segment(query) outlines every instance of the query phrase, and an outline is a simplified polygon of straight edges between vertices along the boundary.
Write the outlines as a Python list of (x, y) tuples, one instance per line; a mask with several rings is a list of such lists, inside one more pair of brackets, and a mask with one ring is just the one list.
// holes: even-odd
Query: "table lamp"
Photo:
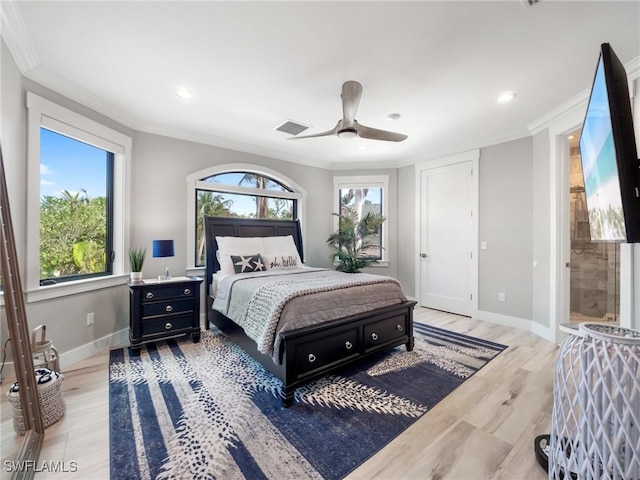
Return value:
[[(152, 247), (153, 257), (174, 257), (174, 240), (152, 240)], [(158, 276), (158, 280), (168, 280), (171, 278), (168, 267), (165, 263), (163, 276)]]

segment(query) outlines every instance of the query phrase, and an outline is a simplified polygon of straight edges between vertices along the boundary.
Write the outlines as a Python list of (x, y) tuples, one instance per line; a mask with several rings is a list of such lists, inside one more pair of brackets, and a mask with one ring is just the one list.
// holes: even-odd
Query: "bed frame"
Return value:
[(204, 217), (206, 244), (206, 275), (205, 284), (207, 312), (207, 330), (213, 324), (284, 383), (280, 398), (285, 408), (293, 404), (295, 389), (299, 386), (376, 352), (404, 344), (409, 352), (414, 347), (413, 326), (413, 308), (417, 302), (407, 301), (399, 304), (306, 327), (280, 333), (282, 349), (281, 364), (276, 364), (271, 357), (258, 351), (256, 343), (245, 334), (243, 329), (221, 313), (212, 309), (213, 300), (210, 289), (213, 274), (220, 269), (216, 254), (218, 247), (215, 236), (259, 237), (292, 235), (302, 260), (304, 261), (302, 239), (299, 222), (287, 220), (246, 219), (219, 217)]

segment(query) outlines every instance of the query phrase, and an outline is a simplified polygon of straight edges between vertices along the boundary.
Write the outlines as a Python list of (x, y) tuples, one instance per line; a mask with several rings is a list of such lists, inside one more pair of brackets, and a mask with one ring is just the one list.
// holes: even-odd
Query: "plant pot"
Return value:
[(130, 280), (133, 282), (138, 282), (142, 280), (142, 272), (131, 272), (130, 275)]

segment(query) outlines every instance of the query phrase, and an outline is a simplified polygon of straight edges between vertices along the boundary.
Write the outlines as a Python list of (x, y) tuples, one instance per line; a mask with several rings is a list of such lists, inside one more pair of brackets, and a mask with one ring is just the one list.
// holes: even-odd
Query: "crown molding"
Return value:
[(45, 67), (38, 66), (24, 74), (25, 77), (109, 118), (133, 130), (208, 145), (261, 156), (274, 158), (324, 169), (331, 169), (333, 165), (329, 162), (324, 162), (291, 154), (261, 145), (253, 144), (220, 137), (200, 132), (187, 130), (144, 120), (134, 116), (74, 83), (53, 73)]
[(0, 8), (1, 26), (0, 31), (2, 37), (13, 56), (18, 68), (23, 75), (38, 66), (39, 60), (30, 40), (19, 13), (13, 0), (4, 0), (0, 2)]
[(203, 144), (264, 157), (286, 161), (324, 169), (330, 169), (334, 166), (329, 162), (321, 161), (286, 152), (266, 146), (220, 137), (205, 133), (181, 129), (167, 125), (144, 121), (140, 121), (133, 127), (136, 131), (152, 134)]
[(519, 129), (506, 134), (493, 137), (476, 142), (477, 143), (457, 144), (453, 149), (426, 152), (403, 159), (396, 162), (396, 168), (400, 168), (415, 165), (426, 161), (440, 159), (461, 153), (485, 148), (525, 138), (532, 136), (527, 130)]
[[(554, 109), (528, 125), (528, 128), (532, 135), (534, 135), (546, 129), (552, 124), (561, 118), (572, 113), (576, 110), (581, 108), (585, 108), (589, 99), (590, 92), (590, 88), (588, 88), (558, 107)], [(636, 78), (640, 77), (640, 57), (636, 57), (624, 65), (628, 78), (631, 82), (630, 88), (632, 88), (633, 82)]]

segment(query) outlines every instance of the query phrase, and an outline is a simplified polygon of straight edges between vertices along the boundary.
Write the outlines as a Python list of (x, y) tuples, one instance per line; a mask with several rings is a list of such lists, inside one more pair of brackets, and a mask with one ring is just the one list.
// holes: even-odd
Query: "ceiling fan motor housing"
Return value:
[(345, 128), (338, 131), (337, 134), (339, 138), (349, 139), (350, 138), (354, 138), (357, 136), (357, 132), (355, 128)]

